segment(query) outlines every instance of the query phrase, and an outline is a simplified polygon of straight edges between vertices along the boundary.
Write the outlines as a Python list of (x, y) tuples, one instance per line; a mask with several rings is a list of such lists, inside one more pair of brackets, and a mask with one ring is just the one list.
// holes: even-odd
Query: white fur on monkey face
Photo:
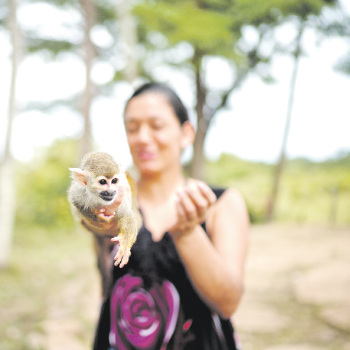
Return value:
[(98, 192), (102, 191), (111, 190), (117, 190), (119, 185), (120, 179), (119, 180), (120, 174), (115, 174), (112, 178), (108, 178), (104, 176), (99, 176), (92, 182), (91, 187), (93, 189), (97, 190)]
[(85, 199), (85, 207), (97, 207), (107, 205), (112, 203), (117, 195), (120, 187), (121, 186), (129, 185), (124, 170), (120, 173), (116, 174), (112, 177), (108, 178), (102, 175), (95, 177), (96, 176), (88, 171), (85, 171), (79, 168), (70, 168), (71, 176), (77, 185), (81, 187), (87, 195)]

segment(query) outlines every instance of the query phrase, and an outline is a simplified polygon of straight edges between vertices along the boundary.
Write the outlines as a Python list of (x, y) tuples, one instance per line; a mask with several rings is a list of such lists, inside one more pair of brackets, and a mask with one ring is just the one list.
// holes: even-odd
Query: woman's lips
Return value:
[(138, 155), (139, 159), (144, 160), (150, 160), (154, 158), (155, 157), (155, 153), (147, 151), (142, 151), (138, 152)]

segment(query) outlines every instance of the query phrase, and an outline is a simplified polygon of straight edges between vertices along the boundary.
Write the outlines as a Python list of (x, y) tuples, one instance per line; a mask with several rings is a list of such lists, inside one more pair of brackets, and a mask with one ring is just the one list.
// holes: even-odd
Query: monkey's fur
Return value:
[[(68, 191), (68, 199), (72, 206), (72, 211), (75, 218), (79, 221), (90, 231), (93, 231), (86, 225), (86, 221), (93, 223), (109, 222), (115, 219), (118, 223), (119, 235), (112, 240), (119, 242), (119, 249), (115, 259), (115, 265), (122, 267), (128, 262), (130, 254), (130, 249), (136, 240), (138, 231), (141, 225), (141, 217), (138, 209), (135, 191), (135, 187), (131, 177), (127, 175), (123, 166), (115, 161), (111, 155), (101, 152), (90, 152), (83, 157), (80, 168), (70, 168), (72, 180), (71, 186)], [(103, 292), (104, 296), (107, 296), (111, 281), (111, 269), (112, 265), (110, 257), (111, 244), (109, 235), (107, 236), (94, 232), (95, 246), (98, 259), (99, 268), (102, 276)], [(96, 214), (96, 210), (103, 208), (113, 203), (119, 191), (124, 186), (124, 194), (122, 202), (114, 213), (108, 215), (103, 213)]]

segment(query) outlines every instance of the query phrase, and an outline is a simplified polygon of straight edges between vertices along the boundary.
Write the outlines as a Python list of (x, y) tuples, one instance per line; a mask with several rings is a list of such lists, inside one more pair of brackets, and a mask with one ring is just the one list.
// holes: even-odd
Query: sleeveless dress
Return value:
[[(113, 285), (108, 298), (103, 302), (95, 336), (94, 350), (136, 350), (239, 350), (235, 334), (230, 320), (222, 319), (211, 311), (202, 301), (193, 288), (170, 235), (167, 231), (160, 241), (154, 242), (151, 234), (143, 224), (139, 232), (137, 240), (131, 250), (132, 254), (127, 265), (122, 268), (113, 267)], [(218, 198), (225, 190), (212, 189)]]

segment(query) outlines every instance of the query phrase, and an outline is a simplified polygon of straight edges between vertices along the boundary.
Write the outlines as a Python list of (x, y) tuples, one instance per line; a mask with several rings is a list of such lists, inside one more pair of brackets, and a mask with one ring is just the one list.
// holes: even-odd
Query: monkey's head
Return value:
[(124, 168), (114, 160), (112, 156), (106, 153), (100, 152), (92, 152), (85, 155), (82, 161), (80, 168), (70, 168), (72, 178), (81, 186), (85, 188), (89, 193), (93, 194), (96, 198), (104, 200), (100, 204), (109, 204), (104, 202), (112, 202), (117, 194), (117, 192), (121, 176), (124, 174)]

